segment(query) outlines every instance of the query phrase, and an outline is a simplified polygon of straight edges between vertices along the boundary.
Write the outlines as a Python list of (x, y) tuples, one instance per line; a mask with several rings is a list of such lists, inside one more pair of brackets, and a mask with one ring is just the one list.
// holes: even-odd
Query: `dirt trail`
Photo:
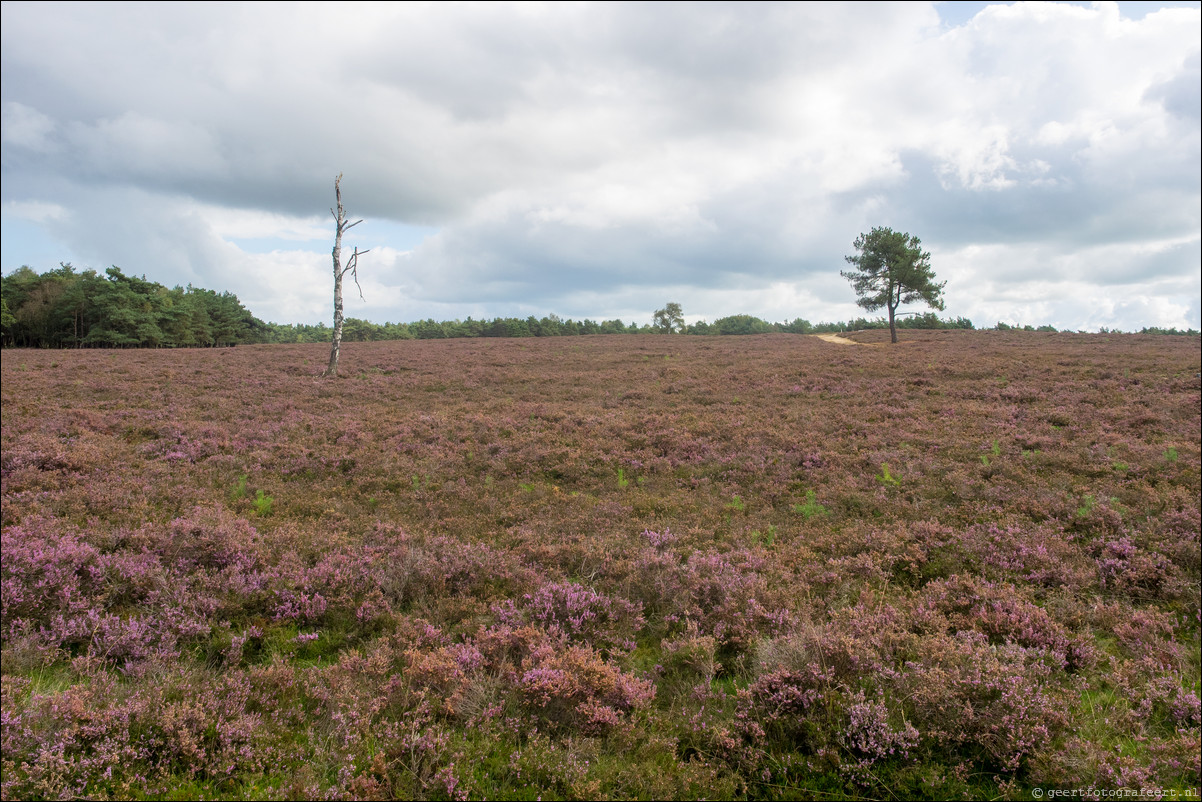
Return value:
[(837, 334), (829, 333), (827, 334), (821, 334), (813, 335), (825, 341), (837, 344), (846, 345), (852, 345), (859, 346), (864, 344), (843, 337)]

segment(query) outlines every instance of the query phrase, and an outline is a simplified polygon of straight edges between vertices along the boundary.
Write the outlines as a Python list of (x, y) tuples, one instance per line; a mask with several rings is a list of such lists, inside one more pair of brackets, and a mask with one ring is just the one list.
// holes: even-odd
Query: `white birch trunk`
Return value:
[(356, 248), (352, 256), (344, 268), (341, 263), (341, 249), (343, 232), (363, 221), (348, 222), (341, 199), (340, 184), (342, 173), (335, 179), (336, 209), (330, 209), (336, 220), (336, 235), (332, 253), (334, 281), (334, 325), (329, 362), (324, 376), (335, 377), (337, 373), (344, 320), (343, 278), (347, 271), (351, 272), (357, 284), (357, 257), (362, 253)]

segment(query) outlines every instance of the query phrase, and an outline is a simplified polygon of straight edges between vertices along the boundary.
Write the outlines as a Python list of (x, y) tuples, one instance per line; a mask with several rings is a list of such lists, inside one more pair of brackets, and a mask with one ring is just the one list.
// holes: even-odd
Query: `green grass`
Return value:
[(806, 499), (804, 503), (796, 503), (792, 505), (792, 511), (802, 516), (806, 521), (817, 516), (824, 516), (829, 514), (827, 508), (816, 501), (816, 495), (814, 489), (806, 489)]
[(265, 494), (264, 490), (258, 489), (254, 498), (251, 502), (256, 515), (263, 517), (271, 515), (273, 511), (274, 497)]
[(628, 487), (630, 483), (625, 477), (623, 468), (617, 468), (617, 485), (619, 489), (624, 489)]

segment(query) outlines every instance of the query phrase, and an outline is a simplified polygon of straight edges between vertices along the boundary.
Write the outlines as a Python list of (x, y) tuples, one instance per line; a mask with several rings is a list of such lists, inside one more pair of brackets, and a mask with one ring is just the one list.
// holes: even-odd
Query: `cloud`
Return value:
[(35, 109), (20, 103), (6, 101), (3, 105), (0, 139), (5, 149), (6, 162), (10, 151), (27, 151), (37, 153), (45, 152), (53, 147), (50, 137), (55, 128), (54, 120)]
[[(1107, 307), (1113, 316), (1156, 315), (1144, 325), (1198, 315), (1166, 294), (1164, 280), (1196, 286), (1200, 209), (1199, 9), (1167, 8), (1130, 20), (1112, 3), (987, 5), (961, 25), (941, 22), (941, 7), (924, 4), (378, 4), (351, 8), (323, 5), (71, 5), (3, 5), (3, 196), (6, 220), (22, 209), (56, 209), (38, 223), (75, 255), (160, 280), (233, 290), (259, 315), (273, 320), (326, 319), (332, 180), (340, 172), (349, 213), (368, 221), (353, 233), (371, 247), (360, 315), (376, 319), (505, 314), (517, 309), (597, 318), (651, 311), (672, 297), (693, 317), (743, 313), (821, 320), (857, 313), (839, 269), (857, 234), (879, 224), (914, 232), (934, 251), (936, 273), (948, 279), (948, 313), (1048, 310), (1066, 321), (1090, 319), (1114, 286), (1141, 287), (1149, 302)], [(1064, 284), (1081, 308), (1030, 299)], [(383, 231), (421, 231), (421, 241), (373, 240), (372, 221)]]
[(172, 187), (200, 178), (211, 180), (225, 172), (227, 165), (219, 153), (216, 138), (198, 123), (186, 120), (166, 120), (135, 112), (127, 112), (115, 117), (102, 119), (93, 124), (72, 122), (64, 133), (65, 149), (73, 154), (77, 174), (108, 179), (119, 175), (124, 182), (142, 185)]
[(1150, 102), (1160, 102), (1169, 113), (1179, 118), (1187, 130), (1191, 127), (1196, 128), (1202, 117), (1202, 96), (1197, 89), (1202, 82), (1202, 68), (1200, 68), (1200, 54), (1196, 52), (1189, 57), (1180, 73), (1149, 87), (1144, 96), (1144, 100)]
[(1059, 328), (1094, 330), (1101, 326), (1134, 331), (1150, 325), (1199, 329), (1199, 299), (1202, 295), (1202, 279), (1196, 270), (1181, 270), (1181, 265), (1202, 264), (1202, 242), (1196, 237), (1182, 240), (1095, 247), (1079, 250), (1050, 245), (972, 245), (949, 251), (934, 251), (933, 262), (944, 266), (939, 275), (947, 279), (946, 297), (972, 300), (959, 304), (957, 312), (985, 326), (1000, 321), (1022, 325), (1050, 324)]
[(15, 201), (6, 201), (3, 206), (3, 212), (6, 217), (11, 217), (30, 222), (43, 224), (52, 221), (61, 220), (67, 213), (63, 206), (55, 203), (32, 201), (21, 202)]

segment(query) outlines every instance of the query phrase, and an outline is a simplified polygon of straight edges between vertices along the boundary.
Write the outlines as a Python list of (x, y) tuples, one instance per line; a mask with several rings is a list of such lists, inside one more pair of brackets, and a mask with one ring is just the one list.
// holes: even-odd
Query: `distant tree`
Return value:
[(538, 326), (539, 336), (559, 336), (563, 334), (562, 320), (556, 314), (550, 314), (538, 321)]
[(0, 330), (5, 344), (10, 343), (12, 336), (12, 331), (16, 324), (16, 318), (11, 313), (8, 307), (6, 299), (0, 296)]
[(332, 208), (331, 212), (336, 221), (336, 235), (332, 253), (334, 281), (334, 327), (331, 345), (331, 352), (327, 368), (323, 375), (333, 377), (337, 375), (344, 321), (343, 312), (343, 298), (342, 281), (346, 273), (350, 272), (359, 290), (362, 299), (362, 291), (357, 278), (357, 261), (359, 256), (368, 252), (355, 249), (344, 267), (341, 263), (341, 250), (343, 233), (363, 221), (349, 222), (341, 199), (340, 183), (342, 176), (341, 172), (335, 180), (336, 210)]
[(343, 339), (350, 342), (365, 342), (373, 340), (372, 329), (374, 325), (368, 321), (351, 317), (344, 320)]
[(497, 318), (485, 327), (482, 336), (493, 337), (527, 337), (532, 336), (526, 320), (515, 318)]
[(786, 332), (798, 334), (809, 334), (813, 331), (814, 327), (808, 320), (801, 318), (797, 318), (782, 325), (782, 330)]
[(918, 314), (913, 314), (898, 321), (898, 327), (905, 329), (940, 329), (944, 327), (943, 323), (937, 315), (933, 312)]
[(447, 332), (444, 324), (430, 318), (424, 321), (418, 321), (410, 325), (411, 330), (413, 331), (417, 339), (442, 339), (447, 338)]
[(619, 319), (603, 320), (599, 327), (602, 334), (618, 334), (625, 333), (625, 324)]
[(712, 325), (708, 333), (724, 335), (742, 335), (768, 333), (774, 329), (771, 324), (757, 317), (745, 314), (739, 314), (718, 319)]
[(656, 310), (653, 317), (653, 327), (664, 333), (670, 334), (684, 330), (685, 326), (681, 304), (674, 302), (670, 302), (662, 309)]
[(852, 284), (858, 296), (857, 305), (869, 311), (887, 308), (892, 343), (897, 343), (896, 309), (902, 304), (921, 301), (938, 310), (943, 310), (942, 290), (946, 283), (935, 283), (929, 253), (922, 251), (920, 239), (888, 228), (875, 227), (867, 234), (861, 234), (853, 244), (858, 253), (844, 258), (856, 269), (841, 272)]

